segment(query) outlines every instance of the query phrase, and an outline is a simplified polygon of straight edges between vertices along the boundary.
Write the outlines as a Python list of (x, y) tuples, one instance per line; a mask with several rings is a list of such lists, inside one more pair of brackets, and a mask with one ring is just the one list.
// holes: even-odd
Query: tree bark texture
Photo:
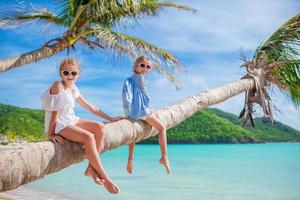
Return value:
[(45, 58), (47, 58), (60, 52), (67, 48), (69, 46), (69, 42), (65, 39), (61, 39), (61, 40), (52, 45), (46, 45), (36, 50), (26, 53), (22, 54), (22, 55), (5, 59), (4, 60), (0, 60), (0, 72), (4, 72), (14, 68), (18, 67), (35, 62)]

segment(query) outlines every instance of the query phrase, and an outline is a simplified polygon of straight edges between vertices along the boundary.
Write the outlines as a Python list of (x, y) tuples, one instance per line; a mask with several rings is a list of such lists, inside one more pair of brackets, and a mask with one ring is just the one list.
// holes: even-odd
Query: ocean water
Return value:
[(160, 153), (158, 145), (137, 145), (135, 151), (134, 172), (131, 176), (125, 170), (127, 159), (127, 147), (123, 147), (108, 152), (101, 156), (104, 166), (113, 180), (118, 184), (121, 190), (118, 195), (111, 195), (101, 186), (95, 185), (91, 179), (82, 175), (88, 163), (84, 162), (72, 166), (57, 173), (49, 175), (42, 180), (36, 181), (9, 192), (19, 197), (19, 199), (42, 200), (48, 199), (75, 200), (128, 200), (171, 200), (193, 200), (197, 199), (214, 200), (300, 200), (300, 143), (269, 143), (265, 144), (232, 144), (200, 145), (168, 145), (168, 153), (172, 168), (171, 174), (167, 175), (164, 168), (158, 163)]

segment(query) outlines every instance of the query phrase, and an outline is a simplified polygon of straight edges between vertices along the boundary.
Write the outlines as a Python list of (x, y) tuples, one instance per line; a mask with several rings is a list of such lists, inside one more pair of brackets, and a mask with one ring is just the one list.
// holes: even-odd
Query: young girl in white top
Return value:
[(64, 139), (82, 143), (85, 145), (85, 152), (86, 156), (89, 161), (89, 165), (85, 172), (85, 176), (91, 176), (96, 184), (104, 185), (109, 192), (116, 194), (119, 190), (117, 186), (111, 180), (102, 166), (99, 155), (104, 145), (104, 124), (100, 122), (91, 120), (79, 119), (74, 113), (75, 101), (77, 102), (86, 109), (96, 115), (110, 121), (116, 121), (120, 119), (119, 117), (110, 117), (87, 101), (80, 93), (75, 83), (80, 74), (80, 66), (77, 60), (73, 58), (67, 57), (61, 63), (59, 69), (59, 73), (62, 81), (57, 81), (41, 96), (42, 106), (46, 111), (45, 114), (45, 133), (47, 133), (49, 139), (56, 143), (63, 144)]
[[(122, 95), (124, 112), (126, 117), (130, 118), (134, 120), (143, 120), (150, 125), (154, 127), (158, 130), (158, 135), (161, 153), (161, 157), (159, 163), (165, 166), (167, 173), (169, 174), (171, 169), (169, 161), (167, 155), (167, 145), (166, 128), (164, 125), (150, 109), (150, 98), (146, 90), (146, 82), (144, 76), (148, 74), (151, 69), (153, 64), (149, 58), (145, 56), (137, 57), (133, 67), (134, 74), (128, 78), (124, 82)], [(134, 143), (129, 145), (129, 154), (127, 166), (127, 171), (132, 174), (133, 164), (133, 153), (135, 145)]]

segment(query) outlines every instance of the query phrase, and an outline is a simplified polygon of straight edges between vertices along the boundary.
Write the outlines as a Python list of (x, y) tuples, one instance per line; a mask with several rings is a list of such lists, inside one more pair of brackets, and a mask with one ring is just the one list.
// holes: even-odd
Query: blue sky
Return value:
[[(300, 6), (298, 0), (232, 0), (228, 1), (216, 0), (188, 0), (176, 2), (198, 9), (197, 14), (171, 9), (161, 10), (159, 17), (146, 17), (138, 24), (127, 20), (128, 28), (121, 31), (146, 40), (169, 51), (178, 57), (187, 68), (187, 72), (175, 74), (182, 83), (182, 89), (177, 91), (174, 86), (160, 74), (153, 72), (148, 76), (148, 90), (152, 99), (152, 107), (156, 109), (169, 105), (187, 96), (196, 94), (200, 92), (238, 79), (245, 74), (244, 69), (239, 66), (243, 63), (238, 59), (241, 51), (251, 58), (256, 47), (274, 32), (279, 26), (299, 12)], [(98, 51), (94, 52), (77, 45), (77, 51), (71, 51), (70, 55), (78, 58), (82, 65), (83, 72), (77, 84), (84, 97), (110, 115), (122, 115), (121, 93), (123, 81), (131, 74), (131, 63), (124, 61), (115, 61), (110, 51)], [(0, 74), (0, 102), (17, 106), (41, 109), (39, 97), (53, 82), (59, 78), (57, 68), (62, 58), (67, 55), (65, 51), (48, 59)], [(31, 24), (12, 30), (0, 30), (1, 43), (0, 48), (0, 59), (20, 54), (38, 48), (50, 39), (61, 36), (63, 29), (54, 27), (43, 28), (40, 24)], [(275, 115), (275, 119), (300, 130), (300, 112), (284, 96), (274, 88), (270, 93), (278, 110)], [(237, 114), (242, 109), (245, 95), (241, 94), (215, 107)], [(32, 4), (37, 4), (55, 11), (56, 5), (51, 1), (32, 0)], [(83, 118), (98, 119), (81, 108), (77, 108), (78, 115)], [(2, 0), (0, 6), (0, 10), (15, 3), (14, 1)], [(260, 111), (255, 116), (261, 116)]]

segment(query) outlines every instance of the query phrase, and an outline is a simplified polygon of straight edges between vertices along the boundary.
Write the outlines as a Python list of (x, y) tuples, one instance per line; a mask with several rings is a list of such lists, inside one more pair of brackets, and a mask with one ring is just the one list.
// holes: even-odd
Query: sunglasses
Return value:
[(77, 77), (78, 73), (77, 71), (68, 71), (64, 70), (63, 72), (62, 70), (62, 74), (65, 76), (68, 76), (70, 74), (75, 77), (76, 75)]
[(140, 65), (142, 68), (147, 67), (149, 69), (151, 69), (151, 66), (150, 65), (146, 65), (142, 63)]

